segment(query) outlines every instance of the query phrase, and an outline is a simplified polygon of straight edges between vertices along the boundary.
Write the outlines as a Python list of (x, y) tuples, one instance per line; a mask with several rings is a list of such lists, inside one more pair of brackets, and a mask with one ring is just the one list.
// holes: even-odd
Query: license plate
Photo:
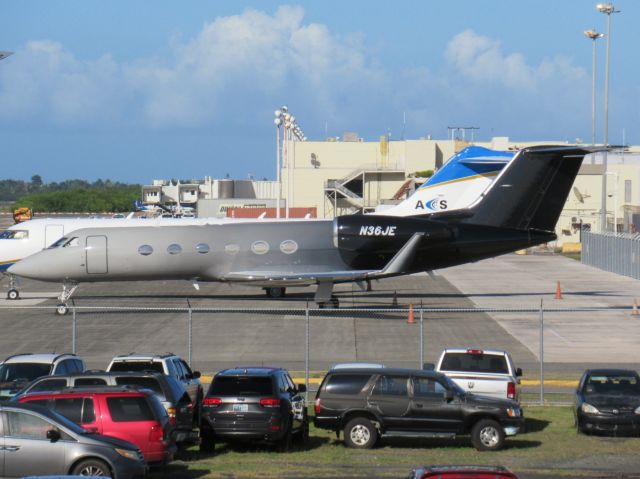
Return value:
[(248, 405), (246, 404), (234, 404), (233, 407), (233, 412), (247, 412), (248, 410)]

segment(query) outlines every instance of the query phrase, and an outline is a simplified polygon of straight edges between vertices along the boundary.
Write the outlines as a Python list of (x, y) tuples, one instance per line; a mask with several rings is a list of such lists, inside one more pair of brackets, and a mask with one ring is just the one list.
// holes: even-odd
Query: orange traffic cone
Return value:
[(555, 294), (555, 299), (563, 299), (562, 294), (560, 283), (560, 281), (557, 281), (556, 293)]
[(414, 314), (413, 305), (411, 304), (410, 303), (409, 307), (407, 323), (410, 324), (415, 324)]
[(640, 315), (639, 311), (638, 310), (637, 300), (634, 298), (632, 310), (631, 314), (632, 316), (636, 316)]

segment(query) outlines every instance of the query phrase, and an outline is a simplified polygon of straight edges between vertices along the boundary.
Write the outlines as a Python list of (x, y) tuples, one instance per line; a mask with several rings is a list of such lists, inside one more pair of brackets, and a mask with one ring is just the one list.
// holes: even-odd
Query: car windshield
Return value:
[(26, 230), (7, 230), (1, 233), (0, 234), (0, 239), (27, 239), (28, 237), (28, 231)]
[(238, 395), (249, 396), (260, 396), (273, 394), (272, 382), (270, 377), (233, 376), (219, 376), (214, 379), (209, 390), (209, 395), (224, 396), (234, 396)]
[(110, 368), (110, 371), (115, 372), (136, 371), (134, 372), (148, 371), (155, 372), (164, 373), (162, 364), (161, 362), (145, 361), (114, 361)]
[(639, 376), (632, 374), (625, 375), (617, 374), (611, 374), (609, 375), (599, 374), (590, 376), (585, 383), (584, 390), (585, 394), (606, 394), (629, 395), (640, 395), (640, 385)]
[(44, 363), (8, 363), (0, 366), (0, 382), (9, 382), (32, 381), (40, 377), (49, 375), (51, 373), (52, 365)]
[(440, 369), (442, 371), (458, 371), (486, 373), (505, 374), (509, 374), (506, 357), (502, 355), (488, 354), (472, 354), (466, 353), (447, 353), (443, 359)]

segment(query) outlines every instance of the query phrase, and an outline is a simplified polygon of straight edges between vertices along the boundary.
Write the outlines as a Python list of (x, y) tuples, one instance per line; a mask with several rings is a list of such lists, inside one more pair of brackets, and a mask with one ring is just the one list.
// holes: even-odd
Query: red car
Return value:
[(495, 479), (518, 479), (516, 475), (503, 466), (468, 466), (441, 465), (437, 466), (426, 466), (413, 470), (409, 476), (408, 479)]
[(21, 397), (18, 402), (36, 404), (52, 409), (91, 432), (114, 437), (128, 441), (138, 446), (148, 464), (163, 464), (171, 461), (177, 448), (171, 439), (171, 427), (168, 416), (163, 406), (151, 392), (146, 390), (134, 390), (118, 387), (97, 387), (95, 388), (72, 388), (58, 392), (39, 392)]

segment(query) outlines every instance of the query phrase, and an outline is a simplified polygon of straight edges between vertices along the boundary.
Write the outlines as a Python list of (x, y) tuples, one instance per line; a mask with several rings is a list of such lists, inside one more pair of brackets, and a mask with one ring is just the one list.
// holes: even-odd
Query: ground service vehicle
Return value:
[(26, 394), (47, 391), (58, 391), (66, 388), (81, 387), (120, 386), (147, 389), (153, 392), (168, 413), (170, 423), (173, 428), (173, 438), (178, 445), (198, 442), (199, 434), (197, 430), (197, 419), (189, 397), (184, 388), (175, 378), (158, 373), (148, 372), (123, 372), (87, 371), (83, 373), (64, 376), (45, 377), (35, 381), (19, 392), (14, 398), (18, 399)]
[(142, 454), (134, 444), (117, 438), (90, 433), (54, 411), (34, 405), (11, 403), (2, 403), (0, 407), (0, 427), (4, 461), (0, 461), (0, 477), (22, 477), (28, 475), (96, 475), (109, 476), (115, 479), (136, 479), (145, 477), (146, 467)]
[(344, 433), (345, 446), (357, 448), (372, 448), (381, 437), (451, 437), (470, 434), (473, 445), (479, 450), (496, 450), (502, 447), (506, 436), (518, 434), (524, 422), (522, 411), (516, 401), (479, 396), (465, 392), (450, 379), (438, 372), (423, 370), (380, 368), (330, 370), (323, 380), (316, 396), (314, 423), (316, 427)]
[(516, 475), (503, 466), (474, 466), (438, 465), (432, 465), (419, 468), (412, 471), (407, 479), (501, 479), (517, 479)]
[(75, 373), (79, 373), (85, 370), (85, 364), (81, 357), (74, 354), (43, 353), (39, 354), (27, 353), (14, 355), (7, 358), (0, 364), (0, 400), (10, 399), (12, 397), (33, 380), (44, 376), (61, 375)]
[(172, 353), (168, 353), (156, 355), (132, 354), (120, 355), (113, 358), (107, 369), (108, 372), (137, 371), (135, 372), (148, 371), (157, 372), (174, 378), (183, 384), (191, 400), (196, 417), (198, 419), (203, 395), (203, 389), (199, 379), (201, 374), (199, 371), (192, 371), (188, 364), (180, 357)]
[(36, 393), (22, 396), (19, 402), (34, 404), (53, 410), (82, 427), (91, 432), (118, 438), (135, 444), (142, 453), (148, 464), (163, 464), (171, 461), (176, 450), (176, 446), (170, 438), (171, 430), (166, 412), (159, 402), (150, 391), (140, 390), (130, 390), (126, 388), (105, 386), (92, 389), (72, 389), (56, 392)]
[(301, 393), (307, 392), (305, 385), (295, 385), (288, 372), (281, 368), (256, 367), (226, 369), (216, 374), (203, 401), (203, 407), (201, 429), (202, 442), (201, 447), (212, 452), (216, 441), (247, 440), (258, 440), (277, 444), (280, 451), (288, 451), (294, 436), (303, 442), (307, 440), (309, 431), (306, 403)]
[(507, 352), (496, 350), (468, 349), (444, 349), (436, 365), (435, 370), (448, 376), (464, 390), (476, 394), (499, 398), (511, 399), (519, 401), (519, 390), (518, 385), (523, 371), (519, 368), (515, 368), (512, 358)]
[(640, 377), (636, 371), (620, 369), (594, 369), (585, 371), (578, 385), (576, 392), (576, 402), (574, 410), (576, 427), (578, 432), (591, 433), (603, 433), (617, 435), (640, 434)]

